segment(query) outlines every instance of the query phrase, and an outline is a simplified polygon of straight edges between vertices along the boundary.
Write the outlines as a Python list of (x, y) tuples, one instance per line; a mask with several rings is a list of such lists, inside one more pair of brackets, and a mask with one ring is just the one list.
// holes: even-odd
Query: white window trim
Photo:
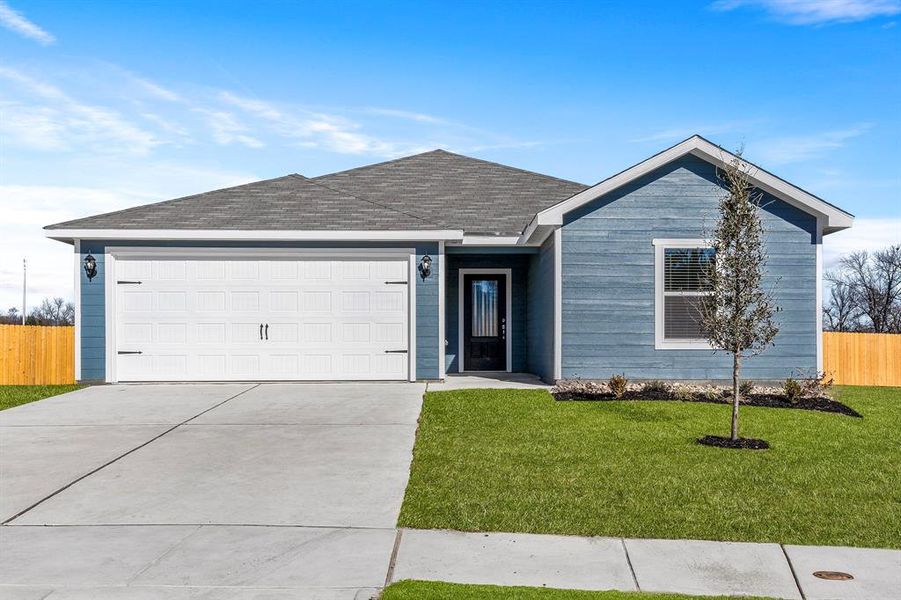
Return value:
[(665, 340), (664, 335), (664, 285), (665, 281), (664, 270), (664, 253), (666, 248), (708, 248), (712, 246), (709, 240), (699, 239), (654, 239), (652, 242), (655, 252), (654, 270), (655, 294), (654, 308), (655, 312), (655, 350), (713, 350), (714, 348), (708, 341), (703, 339)]
[[(131, 246), (119, 247), (110, 246), (105, 249), (104, 260), (105, 332), (105, 382), (117, 383), (116, 295), (116, 262), (118, 258), (129, 259), (159, 259), (183, 257), (187, 259), (212, 258), (278, 259), (294, 258), (399, 258), (408, 255), (408, 328), (408, 381), (416, 382), (416, 279), (418, 272), (418, 259), (415, 248), (339, 248), (335, 249), (319, 248), (313, 249), (299, 248), (264, 248), (144, 247)], [(76, 335), (76, 347), (81, 343)]]
[(474, 268), (460, 268), (458, 272), (458, 345), (457, 351), (458, 355), (458, 372), (481, 372), (465, 370), (464, 335), (464, 276), (474, 274), (500, 274), (506, 276), (506, 316), (507, 320), (506, 351), (506, 372), (512, 372), (512, 343), (513, 337), (512, 314), (512, 269)]

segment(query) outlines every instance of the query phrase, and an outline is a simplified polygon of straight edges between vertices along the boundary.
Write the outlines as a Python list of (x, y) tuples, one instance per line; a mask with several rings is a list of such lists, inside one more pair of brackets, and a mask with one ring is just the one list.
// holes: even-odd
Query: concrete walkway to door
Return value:
[(257, 598), (369, 598), (384, 584), (396, 536), (395, 525), (406, 485), (424, 384), (295, 384), (123, 385), (94, 387), (0, 412), (0, 576), (0, 595), (4, 598)]

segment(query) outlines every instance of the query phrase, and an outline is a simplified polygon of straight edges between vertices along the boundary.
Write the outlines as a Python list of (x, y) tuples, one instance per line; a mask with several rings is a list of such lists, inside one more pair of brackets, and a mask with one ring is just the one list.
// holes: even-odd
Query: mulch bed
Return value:
[[(824, 397), (799, 399), (793, 403), (780, 396), (760, 394), (752, 394), (748, 398), (744, 398), (740, 401), (741, 406), (751, 406), (808, 410), (842, 414), (848, 416), (861, 418), (862, 415), (850, 407), (833, 399)], [(668, 394), (658, 393), (648, 393), (637, 391), (631, 391), (624, 394), (619, 400), (699, 402), (719, 404), (731, 404), (731, 397), (724, 396), (720, 397), (698, 396), (677, 399)], [(605, 401), (618, 400), (613, 395), (608, 393), (589, 394), (559, 393), (553, 393), (556, 400), (565, 401)]]
[(720, 448), (737, 449), (764, 450), (770, 447), (767, 441), (761, 439), (747, 438), (741, 438), (734, 440), (728, 437), (708, 435), (698, 439), (696, 443)]

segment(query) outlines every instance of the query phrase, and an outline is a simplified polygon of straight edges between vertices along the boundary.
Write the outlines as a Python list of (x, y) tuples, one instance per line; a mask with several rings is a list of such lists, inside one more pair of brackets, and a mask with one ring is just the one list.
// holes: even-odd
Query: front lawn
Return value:
[(696, 438), (708, 434), (729, 435), (729, 405), (658, 401), (559, 402), (542, 390), (468, 390), (428, 393), (424, 401), (410, 479), (399, 520), (402, 527), (658, 538), (681, 538), (901, 548), (901, 470), (898, 465), (901, 442), (901, 388), (844, 387), (836, 390), (837, 398), (863, 414), (863, 418), (811, 411), (753, 407), (742, 407), (742, 435), (769, 440), (772, 449), (761, 451), (729, 450), (697, 445)]
[(73, 391), (81, 388), (82, 386), (75, 384), (69, 385), (0, 385), (0, 410), (4, 410), (13, 407), (49, 397)]
[[(384, 590), (381, 600), (514, 600), (726, 600), (726, 597), (690, 596), (675, 594), (660, 594), (612, 591), (585, 591), (522, 587), (501, 587), (485, 585), (467, 585), (436, 582), (414, 581), (403, 581), (393, 584)], [(741, 600), (755, 600), (749, 596)]]

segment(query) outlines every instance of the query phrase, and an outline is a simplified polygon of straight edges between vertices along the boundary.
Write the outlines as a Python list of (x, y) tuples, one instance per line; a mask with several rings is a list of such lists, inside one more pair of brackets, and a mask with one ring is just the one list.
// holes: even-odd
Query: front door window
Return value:
[(472, 337), (496, 337), (498, 330), (498, 280), (483, 280), (472, 281)]
[(463, 330), (464, 334), (463, 363), (465, 371), (506, 371), (507, 359), (507, 336), (506, 289), (507, 283), (505, 274), (466, 274), (462, 280), (464, 301)]

